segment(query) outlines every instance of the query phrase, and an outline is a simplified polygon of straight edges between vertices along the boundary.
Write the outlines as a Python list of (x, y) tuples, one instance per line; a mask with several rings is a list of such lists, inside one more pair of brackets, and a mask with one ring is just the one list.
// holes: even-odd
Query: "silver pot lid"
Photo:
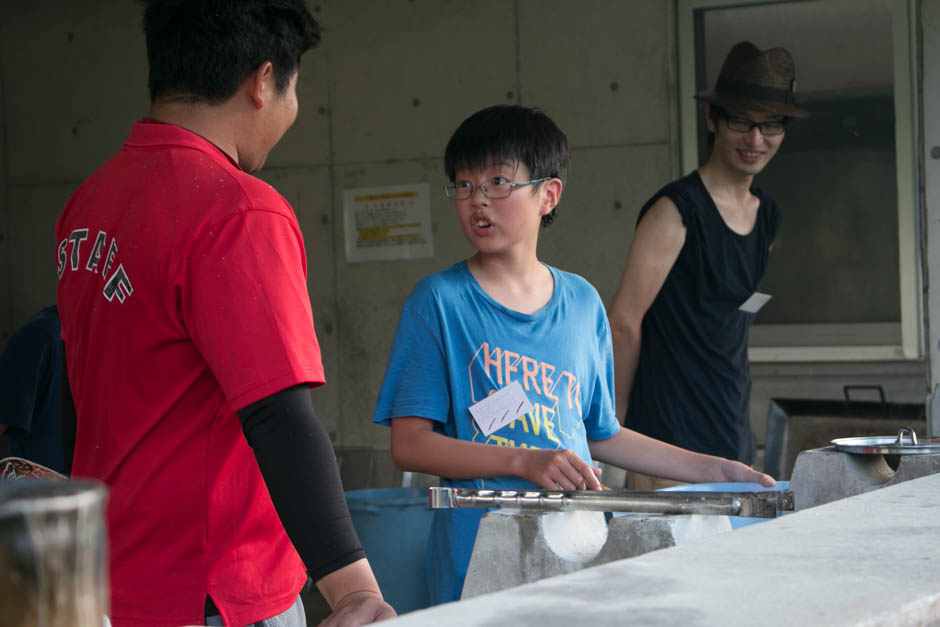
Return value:
[(918, 437), (912, 429), (904, 427), (900, 429), (896, 436), (851, 437), (835, 439), (831, 441), (837, 450), (857, 454), (882, 454), (905, 455), (928, 454), (940, 454), (940, 437)]

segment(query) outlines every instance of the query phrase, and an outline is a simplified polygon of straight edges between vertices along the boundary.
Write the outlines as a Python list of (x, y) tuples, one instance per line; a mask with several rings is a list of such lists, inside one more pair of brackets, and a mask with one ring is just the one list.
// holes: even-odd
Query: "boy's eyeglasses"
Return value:
[(747, 133), (756, 127), (763, 136), (777, 136), (783, 134), (785, 130), (785, 121), (774, 120), (762, 122), (755, 122), (745, 117), (733, 116), (725, 117), (726, 123), (729, 129), (736, 132)]
[(494, 178), (476, 185), (464, 180), (448, 183), (443, 186), (445, 194), (449, 199), (461, 200), (470, 199), (478, 187), (485, 197), (492, 199), (508, 197), (514, 188), (535, 184), (548, 180), (554, 177), (545, 177), (524, 182), (513, 183), (504, 177), (494, 177)]

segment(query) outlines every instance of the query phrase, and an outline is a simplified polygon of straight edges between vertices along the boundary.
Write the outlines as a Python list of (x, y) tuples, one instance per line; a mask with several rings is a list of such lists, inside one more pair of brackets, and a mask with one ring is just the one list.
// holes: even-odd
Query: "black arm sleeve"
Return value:
[(70, 477), (76, 439), (77, 423), (77, 417), (68, 377), (65, 355), (65, 349), (63, 345), (62, 358), (60, 384), (60, 398), (61, 438), (63, 449), (63, 474)]
[(274, 505), (287, 534), (307, 568), (309, 576), (315, 581), (365, 556), (351, 521), (332, 444), (325, 430), (315, 416), (307, 386), (296, 386), (276, 393), (238, 411), (246, 439), (253, 450)]

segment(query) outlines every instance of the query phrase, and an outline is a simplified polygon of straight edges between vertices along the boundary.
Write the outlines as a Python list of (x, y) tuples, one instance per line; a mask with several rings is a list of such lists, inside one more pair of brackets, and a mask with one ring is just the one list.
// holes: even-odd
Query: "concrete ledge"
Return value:
[(463, 589), (462, 599), (469, 598), (643, 554), (655, 550), (680, 545), (718, 533), (731, 532), (731, 527), (728, 516), (685, 515), (681, 516), (655, 516), (635, 515), (614, 517), (607, 523), (603, 512), (583, 511), (547, 513), (497, 510), (486, 513), (481, 521)]
[(530, 625), (549, 626), (594, 625), (799, 626), (821, 625), (868, 626), (940, 625), (940, 517), (937, 513), (940, 496), (940, 473), (798, 512), (774, 520), (678, 546), (406, 615), (388, 625)]
[(800, 510), (904, 482), (940, 472), (940, 454), (931, 454), (898, 456), (896, 470), (889, 466), (884, 455), (860, 455), (841, 452), (831, 446), (803, 451), (797, 457), (789, 487), (795, 495), (795, 509)]

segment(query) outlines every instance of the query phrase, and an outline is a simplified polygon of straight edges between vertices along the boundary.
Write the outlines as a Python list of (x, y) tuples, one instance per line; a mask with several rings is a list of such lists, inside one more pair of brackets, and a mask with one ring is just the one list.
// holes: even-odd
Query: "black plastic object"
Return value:
[[(926, 433), (925, 405), (921, 404), (867, 401), (790, 399), (774, 398), (770, 400), (767, 421), (767, 431), (763, 471), (780, 480), (789, 479), (796, 458), (801, 451), (829, 446), (833, 439), (847, 437), (880, 436), (897, 432), (901, 427), (911, 427), (918, 435)], [(858, 389), (847, 385), (847, 389)]]

